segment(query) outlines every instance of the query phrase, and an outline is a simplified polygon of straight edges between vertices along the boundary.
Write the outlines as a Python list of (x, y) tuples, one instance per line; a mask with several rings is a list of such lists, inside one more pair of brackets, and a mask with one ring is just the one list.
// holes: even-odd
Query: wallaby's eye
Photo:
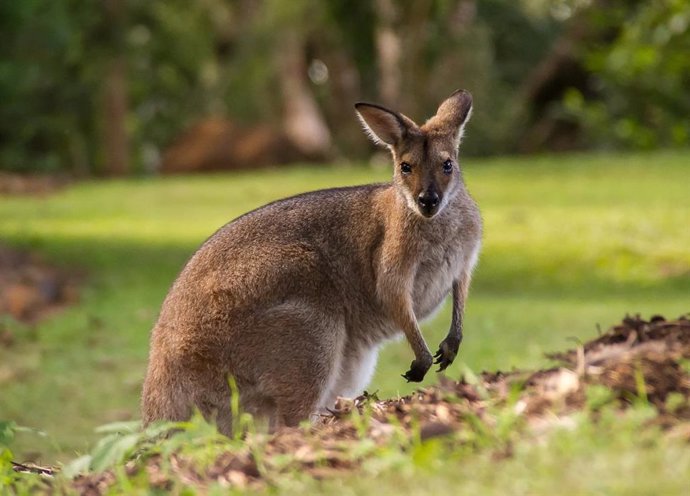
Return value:
[(451, 160), (449, 159), (443, 163), (443, 172), (446, 174), (451, 174), (453, 170), (453, 164)]
[(400, 169), (402, 174), (406, 175), (411, 173), (412, 171), (412, 167), (409, 163), (405, 162), (402, 162), (400, 165)]

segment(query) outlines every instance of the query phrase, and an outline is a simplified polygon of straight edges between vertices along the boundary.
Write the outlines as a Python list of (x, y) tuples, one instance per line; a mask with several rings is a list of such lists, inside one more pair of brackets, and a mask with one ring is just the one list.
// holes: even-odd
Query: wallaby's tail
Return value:
[(178, 421), (187, 420), (192, 414), (192, 399), (183, 386), (184, 379), (163, 364), (152, 361), (149, 366), (143, 388), (141, 405), (142, 419), (145, 426), (152, 422), (161, 420), (172, 421)]
[(231, 434), (232, 419), (230, 403), (230, 389), (223, 373), (214, 367), (205, 367), (200, 370), (187, 363), (176, 363), (173, 353), (164, 353), (159, 351), (152, 354), (143, 388), (141, 406), (143, 425), (159, 420), (174, 421), (184, 421), (190, 418), (195, 408), (199, 410), (207, 420), (216, 422), (220, 432), (227, 435)]

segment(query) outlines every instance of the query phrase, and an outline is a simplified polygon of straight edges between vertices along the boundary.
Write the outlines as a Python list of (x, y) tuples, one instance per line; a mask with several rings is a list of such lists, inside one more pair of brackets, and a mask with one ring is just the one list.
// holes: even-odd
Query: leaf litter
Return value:
[[(511, 440), (517, 435), (543, 435), (552, 429), (573, 426), (572, 414), (585, 410), (595, 417), (597, 409), (607, 403), (623, 411), (641, 400), (651, 405), (656, 413), (650, 423), (658, 426), (670, 435), (690, 442), (690, 323), (687, 315), (671, 321), (657, 315), (645, 321), (639, 315), (626, 318), (601, 336), (567, 351), (546, 355), (557, 364), (551, 368), (533, 371), (467, 373), (458, 382), (443, 376), (438, 384), (421, 389), (408, 396), (382, 400), (369, 392), (355, 399), (339, 398), (333, 408), (308, 427), (282, 429), (273, 435), (249, 433), (241, 440), (232, 442), (209, 462), (200, 463), (182, 449), (167, 455), (161, 451), (139, 455), (123, 464), (126, 477), (146, 475), (151, 486), (170, 490), (175, 480), (202, 490), (213, 484), (237, 488), (259, 488), (270, 485), (282, 475), (296, 472), (318, 479), (329, 478), (367, 469), (378, 462), (377, 452), (395, 446), (404, 452), (435, 438), (454, 448), (474, 450), (489, 446), (497, 460), (511, 456)], [(83, 495), (103, 495), (118, 479), (113, 469), (79, 476), (72, 481), (72, 488)], [(603, 401), (594, 399), (591, 391), (605, 392)]]

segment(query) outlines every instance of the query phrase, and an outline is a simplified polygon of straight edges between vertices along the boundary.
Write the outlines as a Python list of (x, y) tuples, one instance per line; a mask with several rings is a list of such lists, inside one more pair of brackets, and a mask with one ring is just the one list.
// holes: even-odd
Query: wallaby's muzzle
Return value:
[(438, 212), (441, 202), (441, 197), (434, 188), (429, 188), (418, 195), (417, 202), (420, 211), (425, 217), (429, 218), (433, 216)]

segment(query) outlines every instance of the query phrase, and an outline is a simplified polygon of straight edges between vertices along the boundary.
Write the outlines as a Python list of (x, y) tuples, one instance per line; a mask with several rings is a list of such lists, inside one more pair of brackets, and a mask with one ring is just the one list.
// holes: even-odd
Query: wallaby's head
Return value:
[(376, 104), (360, 103), (355, 104), (358, 116), (370, 137), (375, 143), (385, 145), (391, 150), (395, 167), (394, 180), (397, 189), (403, 196), (408, 206), (421, 216), (431, 218), (441, 211), (451, 198), (463, 187), (458, 160), (458, 148), (462, 137), (464, 125), (469, 119), (472, 108), (472, 97), (468, 91), (458, 90), (442, 103), (434, 116), (421, 126), (402, 114)]

